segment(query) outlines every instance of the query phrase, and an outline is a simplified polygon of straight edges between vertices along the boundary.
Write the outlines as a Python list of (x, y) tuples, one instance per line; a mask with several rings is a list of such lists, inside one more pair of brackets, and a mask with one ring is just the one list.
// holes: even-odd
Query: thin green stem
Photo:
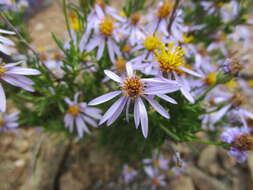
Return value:
[(66, 0), (62, 0), (62, 7), (64, 15), (66, 25), (69, 36), (71, 40), (73, 40), (72, 37), (71, 33), (70, 26), (68, 18), (68, 14), (67, 9)]

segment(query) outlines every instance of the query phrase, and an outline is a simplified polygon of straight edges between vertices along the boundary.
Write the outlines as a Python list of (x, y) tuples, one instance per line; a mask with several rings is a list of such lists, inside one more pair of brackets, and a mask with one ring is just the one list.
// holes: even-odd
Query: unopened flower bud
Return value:
[(232, 146), (240, 150), (241, 151), (249, 151), (253, 149), (253, 136), (249, 134), (243, 134), (239, 136), (238, 136), (234, 142), (233, 141)]

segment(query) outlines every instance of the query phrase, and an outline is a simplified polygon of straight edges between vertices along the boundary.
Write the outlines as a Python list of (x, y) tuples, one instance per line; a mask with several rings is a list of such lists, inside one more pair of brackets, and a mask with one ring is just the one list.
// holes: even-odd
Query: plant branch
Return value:
[(174, 5), (172, 13), (170, 19), (167, 29), (168, 33), (170, 34), (171, 33), (171, 29), (173, 22), (175, 18), (176, 11), (179, 5), (180, 1), (181, 0), (176, 0), (175, 5)]
[(38, 54), (35, 49), (31, 46), (19, 32), (11, 23), (4, 14), (3, 12), (0, 12), (0, 17), (11, 29), (12, 30), (13, 30), (20, 40), (20, 41), (26, 45), (33, 53), (37, 58)]

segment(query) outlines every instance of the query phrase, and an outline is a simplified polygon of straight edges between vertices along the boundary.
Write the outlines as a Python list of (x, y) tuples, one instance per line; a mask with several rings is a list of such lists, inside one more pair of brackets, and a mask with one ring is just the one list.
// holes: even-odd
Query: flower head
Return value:
[[(107, 121), (107, 125), (111, 125), (120, 115), (124, 108), (126, 107), (126, 115), (128, 121), (128, 115), (130, 103), (133, 102), (134, 104), (134, 118), (136, 129), (139, 125), (141, 123), (143, 135), (146, 138), (148, 134), (148, 118), (147, 111), (143, 102), (142, 98), (146, 99), (154, 108), (157, 112), (166, 118), (170, 118), (168, 112), (157, 102), (153, 98), (154, 94), (161, 98), (165, 100), (170, 102), (175, 103), (176, 101), (164, 94), (163, 89), (159, 88), (159, 83), (163, 81), (156, 79), (143, 79), (136, 75), (134, 73), (132, 65), (129, 61), (126, 65), (127, 76), (120, 77), (116, 74), (109, 70), (105, 70), (105, 74), (110, 78), (118, 83), (120, 90), (108, 93), (92, 100), (88, 105), (97, 105), (105, 102), (112, 99), (117, 96), (121, 94), (121, 96), (107, 111), (101, 119), (99, 124), (102, 124)], [(178, 84), (174, 81), (168, 80), (172, 86), (166, 88), (166, 94), (168, 91), (173, 92), (179, 89)], [(152, 86), (152, 84), (156, 84), (156, 87)]]
[(78, 98), (80, 94), (81, 93), (76, 93), (74, 99), (74, 101), (72, 101), (68, 98), (65, 98), (65, 102), (68, 104), (68, 108), (64, 118), (64, 122), (66, 127), (69, 128), (70, 132), (74, 132), (73, 131), (74, 122), (76, 124), (77, 132), (78, 132), (78, 136), (81, 138), (83, 137), (83, 133), (85, 132), (89, 134), (90, 134), (90, 132), (86, 123), (87, 123), (93, 127), (97, 127), (97, 123), (93, 120), (96, 119), (100, 119), (101, 117), (100, 112), (102, 112), (98, 109), (94, 108), (89, 108), (85, 102), (78, 103)]
[[(41, 73), (38, 70), (29, 68), (25, 68), (18, 66), (16, 66), (24, 62), (21, 61), (21, 62), (5, 64), (6, 63), (1, 63), (0, 66), (0, 79), (10, 84), (24, 89), (25, 90), (33, 92), (34, 90), (32, 87), (33, 83), (34, 84), (32, 80), (22, 75), (37, 75)], [(1, 84), (0, 85), (0, 111), (3, 112), (6, 110), (6, 100), (4, 91)]]
[(4, 113), (2, 113), (0, 120), (0, 132), (5, 132), (7, 131), (14, 132), (15, 130), (19, 125), (16, 121), (18, 120), (18, 116), (19, 112), (14, 112), (10, 114)]
[(178, 71), (180, 66), (182, 66), (184, 63), (184, 59), (183, 55), (185, 54), (184, 50), (180, 47), (179, 46), (175, 48), (174, 47), (174, 43), (172, 42), (168, 44), (168, 46), (167, 51), (165, 45), (163, 46), (162, 47), (160, 51), (158, 50), (155, 51), (155, 55), (158, 62), (161, 70), (165, 72), (167, 72)]
[(99, 25), (99, 27), (100, 33), (104, 35), (105, 36), (112, 36), (112, 35), (114, 28), (114, 22), (111, 18), (107, 17), (105, 17), (101, 22)]
[(227, 128), (221, 135), (221, 140), (231, 145), (230, 152), (229, 150), (228, 154), (236, 158), (239, 163), (240, 163), (244, 162), (247, 158), (247, 153), (245, 152), (253, 149), (253, 136), (248, 132), (250, 131), (249, 128), (244, 127), (240, 128), (239, 127), (235, 127), (233, 128)]
[(171, 12), (173, 8), (173, 4), (174, 5), (171, 1), (166, 0), (168, 1), (164, 1), (164, 2), (159, 8), (157, 12), (158, 19), (159, 17), (160, 19), (168, 17)]
[(144, 47), (149, 51), (153, 51), (160, 47), (162, 44), (162, 43), (157, 37), (153, 36), (150, 36), (146, 38), (143, 43)]

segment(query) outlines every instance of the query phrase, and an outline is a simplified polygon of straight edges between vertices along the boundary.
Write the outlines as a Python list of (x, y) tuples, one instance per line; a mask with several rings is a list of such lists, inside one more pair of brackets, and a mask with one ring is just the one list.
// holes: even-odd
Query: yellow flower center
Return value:
[(0, 127), (2, 127), (6, 125), (6, 122), (4, 120), (0, 120)]
[(217, 7), (222, 7), (226, 4), (223, 2), (217, 2), (217, 4), (216, 2), (214, 6)]
[(80, 109), (79, 105), (72, 105), (74, 106), (69, 106), (68, 111), (68, 113), (72, 115), (72, 116), (76, 116), (80, 113)]
[(183, 34), (183, 39), (182, 43), (185, 44), (186, 44), (192, 41), (194, 38), (192, 35)]
[(127, 167), (127, 170), (129, 173), (133, 171), (133, 168), (131, 167)]
[(122, 50), (124, 53), (129, 53), (131, 49), (131, 46), (129, 45), (125, 45)]
[(102, 0), (96, 0), (95, 3), (96, 4), (100, 6), (102, 10), (105, 10), (106, 5), (104, 1)]
[(138, 12), (134, 13), (133, 13), (131, 17), (131, 22), (133, 25), (137, 25), (140, 19), (140, 13)]
[(125, 79), (123, 83), (122, 89), (124, 92), (124, 94), (132, 98), (136, 98), (140, 96), (142, 93), (144, 89), (144, 85), (143, 83), (138, 76), (132, 76), (130, 77)]
[(226, 40), (227, 38), (227, 37), (226, 33), (222, 32), (219, 36), (218, 35), (216, 39), (218, 42), (222, 42)]
[(232, 146), (242, 151), (249, 151), (253, 149), (253, 136), (249, 134), (243, 134), (239, 136), (238, 136), (234, 142), (233, 142)]
[(4, 75), (6, 71), (7, 70), (3, 67), (2, 66), (1, 64), (0, 69), (0, 76)]
[(121, 57), (120, 57), (116, 60), (115, 65), (117, 69), (117, 71), (121, 73), (125, 71), (125, 69), (126, 61)]
[(61, 53), (60, 52), (56, 52), (53, 54), (54, 60), (58, 61), (62, 60), (63, 57)]
[(234, 78), (232, 79), (226, 83), (225, 84), (228, 88), (228, 89), (232, 91), (233, 90), (235, 90), (239, 88), (239, 85), (235, 79)]
[(248, 80), (247, 83), (249, 87), (253, 87), (253, 80)]
[(160, 161), (158, 160), (154, 160), (153, 163), (154, 166), (156, 167), (160, 167)]
[(174, 48), (174, 43), (172, 42), (168, 44), (168, 49), (167, 51), (165, 46), (162, 46), (161, 50), (159, 51), (156, 50), (155, 53), (156, 58), (159, 64), (161, 70), (165, 72), (179, 71), (180, 69), (177, 67), (184, 65), (184, 60), (183, 56), (185, 53), (182, 48), (178, 46), (179, 47)]
[(170, 14), (173, 8), (173, 4), (174, 5), (171, 1), (166, 1), (168, 2), (164, 2), (163, 5), (160, 6), (158, 10), (157, 15), (160, 19), (165, 18)]
[(99, 28), (100, 32), (104, 35), (107, 36), (111, 36), (113, 32), (114, 28), (114, 24), (113, 20), (109, 18), (106, 18), (100, 23)]
[(162, 42), (156, 37), (150, 36), (151, 37), (147, 37), (143, 43), (144, 46), (147, 50), (152, 51), (153, 51), (161, 46)]
[(71, 28), (75, 31), (79, 31), (81, 27), (78, 17), (77, 13), (73, 11), (71, 12), (70, 13), (70, 24)]
[(217, 79), (217, 73), (215, 72), (211, 72), (204, 80), (205, 84), (208, 85), (214, 85), (216, 83)]
[(157, 185), (159, 186), (160, 184), (160, 180), (158, 178), (154, 177), (152, 180), (152, 184)]

